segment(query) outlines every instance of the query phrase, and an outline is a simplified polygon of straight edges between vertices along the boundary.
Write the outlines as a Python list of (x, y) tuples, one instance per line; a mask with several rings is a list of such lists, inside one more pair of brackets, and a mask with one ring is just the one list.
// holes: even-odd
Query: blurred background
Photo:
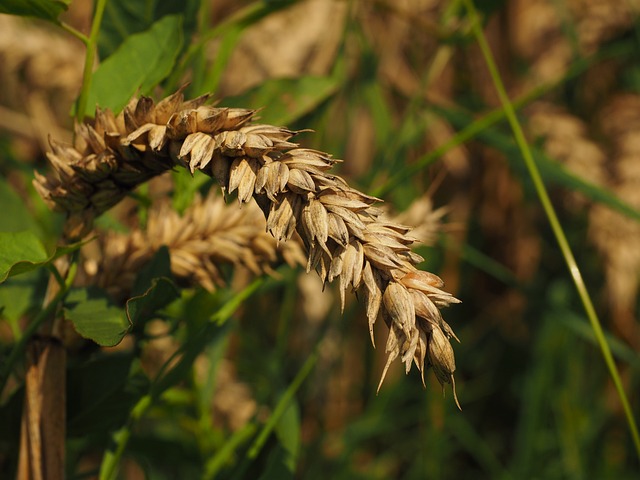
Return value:
[[(262, 121), (313, 131), (299, 136), (299, 142), (345, 160), (337, 172), (358, 189), (384, 199), (390, 215), (417, 229), (424, 269), (436, 273), (462, 302), (442, 313), (458, 335), (456, 385), (462, 411), (457, 410), (450, 389), (444, 391), (430, 372), (425, 390), (415, 369), (406, 377), (401, 364), (394, 363), (378, 395), (376, 389), (385, 360), (386, 327), (377, 324), (375, 350), (370, 343), (365, 312), (355, 298), (350, 298), (342, 316), (338, 292), (300, 269), (283, 268), (242, 307), (225, 337), (197, 358), (191, 377), (176, 387), (136, 427), (125, 457), (121, 478), (200, 478), (208, 453), (217, 451), (250, 425), (264, 421), (317, 345), (320, 357), (258, 459), (242, 472), (233, 469), (242, 456), (232, 457), (218, 478), (258, 478), (269, 470), (275, 479), (283, 450), (295, 461), (293, 478), (376, 479), (400, 478), (631, 479), (639, 477), (640, 469), (621, 406), (562, 257), (522, 161), (461, 2), (440, 0), (326, 0), (254, 2), (217, 0), (204, 7), (197, 2), (156, 2), (154, 15), (184, 11), (185, 44), (196, 45), (184, 68), (167, 80), (165, 93), (189, 80), (188, 96), (211, 90), (222, 105), (262, 108)], [(598, 311), (620, 369), (636, 418), (640, 415), (640, 330), (638, 321), (640, 265), (640, 6), (635, 0), (494, 0), (477, 2), (488, 40)], [(41, 22), (0, 15), (0, 162), (2, 196), (19, 195), (44, 233), (54, 243), (61, 221), (50, 214), (30, 187), (34, 169), (46, 170), (47, 136), (70, 141), (73, 129), (69, 111), (80, 89), (85, 49), (69, 35)], [(70, 408), (70, 479), (91, 470), (128, 407), (115, 403), (111, 416), (89, 433)], [(166, 321), (150, 324), (159, 339), (147, 342), (140, 357), (145, 373), (155, 372), (177, 347)], [(99, 50), (103, 59), (117, 49), (120, 15), (135, 23), (135, 13), (106, 11)], [(92, 2), (75, 0), (63, 19), (81, 31), (89, 32)], [(193, 306), (246, 285), (251, 274), (237, 269), (216, 293), (196, 292)], [(4, 436), (3, 472), (11, 471), (9, 437)], [(128, 204), (111, 214), (116, 219), (135, 208)], [(0, 321), (0, 335), (10, 340), (12, 330)], [(82, 377), (80, 360), (70, 383)]]

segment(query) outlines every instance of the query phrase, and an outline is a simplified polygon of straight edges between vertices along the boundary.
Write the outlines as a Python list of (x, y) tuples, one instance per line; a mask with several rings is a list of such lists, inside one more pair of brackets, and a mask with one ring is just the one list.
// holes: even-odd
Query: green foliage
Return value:
[(118, 344), (127, 332), (130, 326), (123, 314), (122, 310), (113, 304), (106, 293), (96, 287), (71, 289), (65, 301), (65, 318), (72, 322), (77, 332), (82, 336), (93, 341), (102, 346), (114, 346)]
[(0, 6), (0, 13), (15, 15), (34, 17), (58, 23), (58, 18), (62, 13), (66, 11), (72, 0), (4, 0)]
[(169, 253), (167, 247), (162, 247), (148, 264), (139, 273), (132, 291), (132, 297), (126, 301), (125, 309), (127, 317), (132, 325), (138, 325), (154, 317), (160, 310), (179, 298), (179, 291), (172, 279)]
[(66, 246), (57, 247), (51, 255), (47, 254), (44, 246), (38, 237), (30, 231), (25, 231), (21, 232), (0, 232), (0, 283), (4, 282), (7, 278), (35, 270), (39, 268), (51, 265), (55, 259), (68, 254), (77, 250), (81, 247), (82, 243)]
[[(125, 0), (110, 0), (107, 4), (98, 39), (99, 55), (103, 61), (112, 55), (120, 48), (125, 41), (130, 41), (130, 36), (148, 30), (165, 16), (178, 16), (182, 18), (182, 24), (180, 30), (180, 36), (189, 39), (195, 27), (196, 15), (199, 3), (195, 0), (180, 1), (176, 0), (149, 0), (132, 2)], [(125, 84), (127, 89), (129, 84)]]
[(4, 178), (0, 178), (0, 205), (2, 205), (4, 215), (0, 224), (0, 231), (5, 232), (18, 232), (26, 230), (37, 232), (38, 228), (37, 224), (24, 202), (16, 192), (9, 185)]
[(167, 77), (173, 68), (183, 43), (183, 34), (182, 17), (178, 15), (170, 15), (164, 17), (156, 22), (145, 32), (130, 35), (109, 58), (102, 62), (93, 75), (93, 79), (89, 93), (86, 115), (91, 116), (97, 106), (119, 112), (136, 92), (149, 93), (150, 89)]
[(40, 240), (30, 231), (13, 233), (9, 232), (4, 233), (0, 233), (0, 282), (4, 281), (10, 276), (21, 274), (35, 269), (46, 264), (50, 258)]

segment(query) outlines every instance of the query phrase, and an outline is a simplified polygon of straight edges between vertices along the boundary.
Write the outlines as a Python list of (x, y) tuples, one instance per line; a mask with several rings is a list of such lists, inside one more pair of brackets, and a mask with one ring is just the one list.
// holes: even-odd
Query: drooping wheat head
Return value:
[(77, 125), (75, 145), (63, 145), (53, 141), (49, 158), (55, 171), (46, 177), (37, 174), (34, 185), (50, 207), (68, 213), (67, 237), (78, 238), (90, 231), (93, 219), (117, 203), (136, 186), (176, 166), (183, 166), (193, 172), (199, 170), (217, 180), (225, 192), (236, 195), (241, 205), (255, 199), (266, 217), (266, 230), (279, 242), (288, 241), (296, 231), (303, 241), (307, 254), (306, 268), (316, 270), (323, 282), (338, 281), (343, 306), (347, 290), (353, 290), (364, 301), (372, 342), (374, 324), (380, 315), (390, 329), (386, 345), (387, 360), (378, 389), (391, 363), (399, 357), (408, 372), (414, 362), (422, 375), (431, 366), (441, 384), (450, 383), (454, 385), (455, 360), (449, 338), (457, 338), (440, 313), (440, 309), (459, 301), (442, 289), (444, 283), (436, 275), (416, 269), (415, 265), (424, 259), (410, 250), (414, 239), (408, 235), (410, 228), (381, 218), (381, 211), (373, 205), (380, 200), (353, 189), (340, 177), (328, 172), (337, 161), (326, 153), (301, 147), (290, 141), (297, 132), (281, 127), (251, 123), (255, 110), (212, 107), (205, 105), (207, 95), (185, 102), (181, 90), (156, 104), (148, 97), (134, 98), (117, 118), (108, 110), (98, 110), (94, 122)]

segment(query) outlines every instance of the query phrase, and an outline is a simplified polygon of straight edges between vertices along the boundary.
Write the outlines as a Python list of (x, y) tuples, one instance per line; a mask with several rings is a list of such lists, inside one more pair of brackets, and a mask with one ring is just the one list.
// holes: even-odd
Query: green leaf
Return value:
[(297, 402), (293, 401), (285, 411), (275, 427), (275, 432), (278, 439), (286, 454), (284, 462), (291, 473), (295, 472), (295, 468), (300, 449), (300, 414)]
[(115, 306), (104, 291), (96, 287), (71, 289), (65, 301), (65, 317), (73, 323), (76, 330), (81, 336), (92, 340), (102, 346), (113, 346), (119, 343), (131, 326), (122, 309)]
[(133, 297), (126, 302), (126, 314), (129, 321), (134, 324), (147, 320), (155, 315), (158, 310), (180, 297), (179, 291), (171, 279), (164, 277), (153, 279), (149, 288), (140, 296)]
[(0, 205), (2, 205), (2, 221), (0, 225), (0, 230), (7, 232), (17, 232), (27, 230), (37, 232), (39, 227), (28, 208), (25, 205), (24, 201), (13, 189), (4, 178), (0, 178)]
[(183, 44), (182, 17), (178, 15), (171, 15), (163, 18), (157, 22), (148, 30), (142, 33), (132, 35), (125, 40), (117, 51), (100, 65), (94, 74), (88, 98), (86, 115), (92, 116), (97, 105), (103, 108), (109, 108), (115, 112), (119, 112), (139, 89), (145, 93), (169, 75)]
[(171, 272), (169, 250), (165, 247), (161, 247), (150, 262), (141, 270), (137, 277), (132, 291), (134, 296), (127, 301), (125, 310), (130, 323), (135, 324), (145, 321), (156, 315), (157, 311), (179, 298), (180, 294), (179, 290), (174, 283)]
[(0, 283), (2, 283), (9, 277), (28, 272), (48, 265), (61, 256), (79, 249), (85, 242), (64, 246), (57, 247), (54, 253), (49, 256), (39, 238), (32, 231), (26, 231), (22, 232), (0, 232)]
[(30, 231), (22, 232), (0, 232), (0, 283), (5, 281), (9, 277), (35, 269), (47, 263), (49, 258), (43, 245), (38, 237)]
[(38, 237), (33, 232), (27, 231), (22, 232), (0, 232), (0, 283), (4, 282), (7, 278), (34, 270), (50, 264), (56, 259), (61, 256), (72, 252), (80, 248), (85, 242), (81, 242), (66, 246), (61, 246), (57, 247), (53, 254), (49, 256)]
[(46, 285), (46, 277), (34, 271), (9, 280), (4, 283), (0, 289), (0, 315), (19, 331), (18, 323), (20, 318), (31, 308), (36, 306), (36, 300), (43, 286)]
[(196, 27), (196, 17), (200, 1), (196, 0), (149, 0), (141, 1), (119, 0), (109, 0), (105, 9), (98, 40), (98, 50), (101, 59), (105, 60), (117, 50), (120, 45), (132, 35), (147, 30), (156, 22), (165, 16), (181, 14), (184, 20), (184, 38), (190, 38)]
[(338, 81), (331, 77), (307, 76), (294, 79), (271, 79), (241, 95), (225, 99), (224, 105), (232, 107), (249, 107), (254, 108), (265, 107), (264, 111), (260, 112), (261, 122), (279, 125), (285, 125), (290, 124), (313, 110), (324, 101), (331, 97), (338, 89)]
[(165, 246), (162, 246), (154, 255), (152, 259), (141, 269), (136, 278), (132, 291), (132, 295), (135, 296), (143, 295), (152, 285), (153, 280), (163, 277), (172, 278), (169, 249)]
[(23, 16), (34, 17), (50, 21), (55, 23), (59, 23), (58, 16), (67, 10), (70, 0), (3, 0), (0, 4), (0, 13)]

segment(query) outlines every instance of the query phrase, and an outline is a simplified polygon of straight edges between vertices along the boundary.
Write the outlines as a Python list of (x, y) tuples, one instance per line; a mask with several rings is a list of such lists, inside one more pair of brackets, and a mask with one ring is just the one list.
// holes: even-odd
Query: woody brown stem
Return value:
[[(63, 317), (59, 312), (53, 321), (44, 323), (39, 333), (31, 338), (27, 347), (26, 358), (25, 393), (21, 424), (21, 435), (17, 479), (22, 480), (64, 480), (66, 421), (66, 351), (63, 344), (62, 327)], [(53, 274), (50, 279), (45, 300), (45, 306), (55, 298), (61, 287)], [(56, 262), (56, 267), (64, 279), (67, 275), (70, 259), (63, 257)]]
[(66, 350), (59, 340), (52, 336), (35, 338), (30, 342), (27, 352), (27, 371), (25, 381), (25, 391), (24, 408), (22, 418), (19, 462), (17, 478), (31, 480), (55, 480), (64, 478), (66, 402), (65, 395), (66, 373)]

